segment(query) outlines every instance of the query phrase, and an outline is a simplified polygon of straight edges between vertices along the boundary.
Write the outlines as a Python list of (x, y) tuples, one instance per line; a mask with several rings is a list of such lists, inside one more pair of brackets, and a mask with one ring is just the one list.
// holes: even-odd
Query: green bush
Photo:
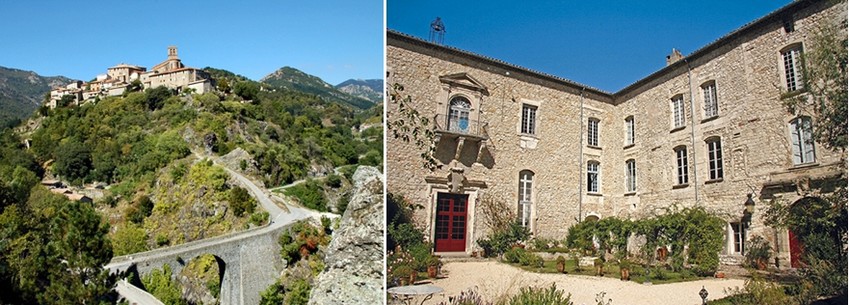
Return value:
[(509, 298), (505, 305), (572, 305), (571, 298), (571, 294), (567, 294), (566, 298), (563, 291), (557, 289), (554, 283), (548, 288), (543, 288), (525, 287), (521, 288), (519, 293)]
[(333, 174), (331, 174), (326, 177), (326, 185), (327, 185), (333, 188), (338, 188), (340, 187), (342, 183), (341, 178), (339, 175)]
[(488, 256), (493, 256), (500, 255), (506, 252), (510, 247), (519, 242), (525, 241), (529, 238), (531, 234), (529, 230), (518, 223), (512, 223), (506, 228), (502, 228), (495, 231), (487, 237), (479, 239), (477, 242), (482, 248)]
[(264, 225), (268, 221), (269, 217), (269, 213), (265, 211), (260, 211), (253, 213), (250, 218), (249, 221), (255, 225), (258, 226)]
[(321, 186), (316, 180), (309, 179), (303, 183), (288, 188), (283, 192), (288, 196), (292, 196), (298, 199), (301, 204), (308, 208), (323, 212), (327, 212), (327, 200), (325, 196), (324, 191)]
[(767, 264), (771, 256), (772, 250), (769, 243), (766, 239), (761, 236), (756, 236), (748, 241), (746, 245), (746, 255), (745, 253), (746, 260), (746, 264), (754, 268), (758, 268), (759, 261), (763, 264)]
[(250, 196), (247, 190), (241, 187), (235, 187), (231, 188), (228, 196), (228, 201), (231, 209), (232, 209), (235, 216), (240, 217), (246, 213), (250, 214), (254, 212), (255, 207), (256, 203), (255, 199)]

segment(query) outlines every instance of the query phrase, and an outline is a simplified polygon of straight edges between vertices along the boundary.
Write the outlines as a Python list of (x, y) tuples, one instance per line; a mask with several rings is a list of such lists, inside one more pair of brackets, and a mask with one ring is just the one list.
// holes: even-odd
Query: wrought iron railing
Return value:
[(482, 130), (481, 121), (466, 118), (444, 115), (446, 114), (439, 114), (435, 116), (435, 124), (437, 132), (445, 132), (462, 135), (470, 135), (480, 137), (484, 137)]

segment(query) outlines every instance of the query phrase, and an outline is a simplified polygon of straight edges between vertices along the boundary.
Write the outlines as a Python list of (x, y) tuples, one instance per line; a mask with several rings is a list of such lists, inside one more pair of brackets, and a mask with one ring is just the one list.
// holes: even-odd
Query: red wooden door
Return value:
[(440, 193), (437, 200), (437, 213), (435, 223), (435, 251), (440, 252), (460, 252), (465, 251), (466, 237), (467, 204), (468, 200), (468, 195)]
[(790, 255), (790, 259), (791, 267), (796, 268), (800, 268), (800, 262), (802, 254), (802, 249), (800, 244), (795, 234), (790, 230), (788, 231), (789, 237)]

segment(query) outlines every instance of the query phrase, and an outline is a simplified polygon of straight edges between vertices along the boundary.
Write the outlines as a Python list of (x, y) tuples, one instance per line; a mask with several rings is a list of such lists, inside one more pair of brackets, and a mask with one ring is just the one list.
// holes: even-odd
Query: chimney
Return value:
[(679, 51), (674, 48), (673, 47), (671, 54), (666, 57), (666, 65), (668, 66), (680, 60), (685, 57), (679, 52)]

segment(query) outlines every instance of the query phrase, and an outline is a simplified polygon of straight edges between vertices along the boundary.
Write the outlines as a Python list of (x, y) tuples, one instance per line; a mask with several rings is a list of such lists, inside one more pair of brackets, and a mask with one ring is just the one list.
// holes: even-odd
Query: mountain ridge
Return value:
[(356, 96), (350, 94), (339, 90), (330, 84), (318, 77), (289, 66), (284, 66), (264, 77), (259, 82), (274, 87), (314, 94), (326, 100), (345, 104), (360, 109), (367, 109), (375, 104), (373, 101)]
[(16, 125), (17, 121), (25, 119), (36, 109), (41, 105), (45, 94), (49, 92), (53, 87), (66, 85), (75, 80), (64, 76), (43, 76), (33, 71), (26, 70), (15, 68), (0, 66), (0, 126), (7, 126)]

